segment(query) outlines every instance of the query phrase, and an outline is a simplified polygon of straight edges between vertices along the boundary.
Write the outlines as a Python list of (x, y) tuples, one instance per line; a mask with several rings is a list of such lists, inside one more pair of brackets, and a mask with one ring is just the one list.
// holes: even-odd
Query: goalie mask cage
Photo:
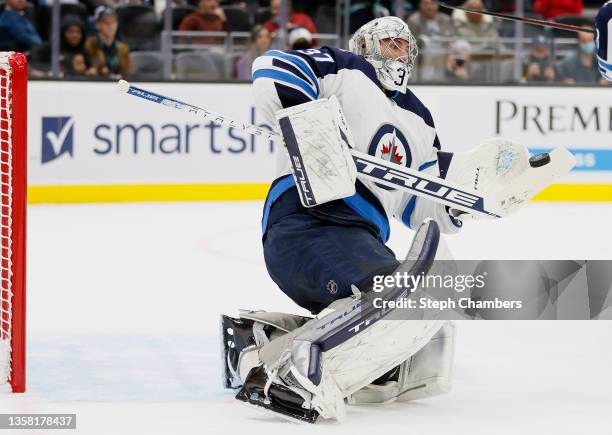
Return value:
[(1, 206), (0, 229), (1, 246), (0, 269), (0, 390), (4, 390), (8, 383), (13, 392), (25, 392), (25, 243), (26, 221), (26, 180), (27, 70), (27, 60), (24, 54), (0, 52), (0, 166)]

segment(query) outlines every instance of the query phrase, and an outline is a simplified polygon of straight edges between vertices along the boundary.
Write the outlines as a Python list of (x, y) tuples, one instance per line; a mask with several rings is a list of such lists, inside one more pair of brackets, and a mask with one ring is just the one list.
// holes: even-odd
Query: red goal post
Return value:
[(25, 276), (26, 238), (27, 138), (27, 57), (20, 53), (0, 52), (0, 242), (1, 246), (0, 271), (0, 386), (8, 384), (13, 392), (25, 392)]

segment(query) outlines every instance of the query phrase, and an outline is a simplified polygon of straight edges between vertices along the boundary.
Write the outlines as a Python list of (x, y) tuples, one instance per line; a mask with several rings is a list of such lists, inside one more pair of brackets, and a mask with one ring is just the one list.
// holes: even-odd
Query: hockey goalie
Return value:
[[(417, 44), (406, 23), (392, 16), (373, 20), (358, 30), (350, 41), (350, 51), (327, 47), (295, 51), (268, 51), (253, 64), (253, 86), (257, 108), (267, 122), (281, 131), (285, 144), (299, 148), (299, 161), (292, 161), (282, 149), (278, 154), (278, 172), (265, 201), (262, 223), (265, 262), (271, 278), (288, 297), (315, 317), (257, 311), (241, 313), (238, 317), (222, 316), (222, 336), (226, 387), (239, 389), (236, 399), (289, 418), (313, 422), (319, 417), (344, 420), (347, 404), (386, 403), (398, 400), (415, 400), (447, 392), (450, 386), (454, 336), (454, 325), (440, 320), (433, 314), (414, 311), (410, 316), (393, 309), (376, 309), (368, 300), (374, 277), (398, 273), (427, 274), (435, 257), (441, 233), (456, 233), (471, 215), (434, 201), (359, 178), (348, 150), (353, 149), (488, 193), (514, 186), (522, 186), (506, 211), (520, 207), (539, 191), (529, 182), (533, 167), (548, 163), (546, 156), (533, 160), (524, 145), (501, 139), (488, 140), (465, 154), (443, 152), (430, 111), (406, 86), (417, 57)], [(408, 257), (401, 263), (386, 245), (390, 235), (389, 218), (396, 218), (415, 231)], [(418, 289), (391, 286), (381, 296), (389, 301), (412, 294)], [(317, 196), (317, 206), (309, 205), (309, 195)]]

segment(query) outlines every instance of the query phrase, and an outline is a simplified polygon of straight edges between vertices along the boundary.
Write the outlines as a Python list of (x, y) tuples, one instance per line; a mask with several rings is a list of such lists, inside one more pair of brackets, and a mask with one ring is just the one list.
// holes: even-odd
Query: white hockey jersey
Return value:
[[(396, 93), (390, 97), (380, 85), (373, 67), (362, 57), (340, 49), (324, 47), (320, 49), (311, 49), (285, 52), (273, 50), (256, 59), (253, 65), (253, 88), (257, 110), (269, 124), (276, 126), (275, 114), (278, 110), (320, 98), (328, 98), (335, 94), (341, 105), (355, 141), (356, 150), (435, 175), (444, 175), (445, 169), (443, 164), (439, 165), (438, 156), (440, 145), (430, 112), (409, 89), (405, 94)], [(457, 232), (462, 223), (450, 218), (443, 205), (366, 180), (360, 180), (371, 194), (358, 193), (343, 200), (355, 212), (377, 226), (382, 239), (386, 241), (389, 237), (389, 218), (395, 217), (414, 230), (427, 216), (435, 219), (443, 232)], [(280, 149), (278, 155), (277, 181), (270, 190), (264, 211), (263, 229), (266, 229), (268, 212), (272, 204), (284, 191), (293, 186), (293, 177), (285, 177), (292, 172), (287, 153)]]

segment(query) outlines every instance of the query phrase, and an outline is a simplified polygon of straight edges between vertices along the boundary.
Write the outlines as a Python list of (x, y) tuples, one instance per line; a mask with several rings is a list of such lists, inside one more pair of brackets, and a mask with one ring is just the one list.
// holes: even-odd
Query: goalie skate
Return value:
[(231, 317), (223, 314), (220, 319), (221, 333), (222, 378), (224, 388), (237, 388), (241, 387), (246, 376), (252, 368), (260, 364), (258, 357), (258, 350), (270, 341), (302, 325), (312, 318), (297, 315), (282, 313), (246, 310), (242, 310), (238, 317)]

